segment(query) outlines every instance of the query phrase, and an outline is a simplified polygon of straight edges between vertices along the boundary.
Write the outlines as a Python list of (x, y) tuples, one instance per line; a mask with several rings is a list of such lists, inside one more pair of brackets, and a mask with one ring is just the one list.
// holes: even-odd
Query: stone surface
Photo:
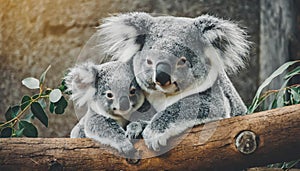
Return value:
[[(48, 0), (38, 1), (30, 0), (26, 1), (20, 0), (0, 0), (0, 57), (1, 61), (0, 68), (0, 96), (2, 97), (0, 101), (0, 112), (2, 118), (9, 105), (18, 103), (22, 96), (26, 94), (33, 94), (34, 92), (28, 90), (21, 85), (21, 80), (26, 77), (33, 76), (38, 78), (43, 71), (50, 65), (53, 65), (47, 75), (46, 84), (49, 87), (54, 87), (59, 84), (67, 68), (72, 66), (76, 63), (77, 57), (82, 47), (94, 32), (99, 20), (100, 19), (116, 12), (141, 11), (149, 12), (159, 15), (167, 15), (195, 17), (204, 13), (210, 14), (227, 19), (237, 21), (241, 26), (245, 27), (249, 35), (249, 39), (253, 42), (248, 67), (235, 76), (232, 76), (233, 82), (248, 106), (257, 88), (258, 79), (257, 75), (258, 71), (258, 63), (257, 50), (259, 26), (259, 0), (254, 0), (250, 1), (230, 0), (192, 0), (188, 1), (174, 0), (147, 0), (143, 1), (135, 0), (88, 0), (63, 0)], [(39, 127), (39, 132), (41, 137), (64, 137), (68, 136), (71, 129), (77, 121), (72, 104), (67, 109), (66, 114), (58, 116), (49, 115), (49, 128)]]

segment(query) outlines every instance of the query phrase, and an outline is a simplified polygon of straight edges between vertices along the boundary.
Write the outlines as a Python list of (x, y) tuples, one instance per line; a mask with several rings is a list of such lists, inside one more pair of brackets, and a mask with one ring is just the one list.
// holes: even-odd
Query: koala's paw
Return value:
[(125, 136), (130, 139), (134, 139), (138, 137), (142, 132), (143, 130), (142, 126), (140, 122), (130, 122), (132, 123), (128, 124), (126, 129)]
[(165, 131), (163, 132), (162, 133), (156, 130), (151, 129), (150, 125), (149, 127), (148, 125), (144, 130), (142, 134), (145, 141), (145, 143), (149, 149), (153, 149), (154, 151), (158, 151), (160, 150), (160, 146), (165, 146), (167, 145), (167, 141), (170, 137)]
[(137, 154), (137, 150), (136, 150), (131, 142), (127, 139), (122, 143), (120, 143), (118, 148), (120, 153), (124, 155), (127, 158), (135, 158)]

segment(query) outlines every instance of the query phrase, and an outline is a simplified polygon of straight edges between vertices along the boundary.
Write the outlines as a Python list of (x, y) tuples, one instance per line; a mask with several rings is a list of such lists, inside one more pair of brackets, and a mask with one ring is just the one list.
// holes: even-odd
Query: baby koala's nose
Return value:
[(130, 102), (127, 96), (122, 96), (119, 100), (119, 104), (121, 112), (122, 111), (127, 111), (130, 107)]
[(169, 75), (171, 71), (171, 66), (169, 64), (165, 63), (159, 63), (156, 67), (156, 78), (155, 76), (156, 82), (157, 84), (162, 86), (166, 86), (170, 84), (171, 82), (171, 76)]

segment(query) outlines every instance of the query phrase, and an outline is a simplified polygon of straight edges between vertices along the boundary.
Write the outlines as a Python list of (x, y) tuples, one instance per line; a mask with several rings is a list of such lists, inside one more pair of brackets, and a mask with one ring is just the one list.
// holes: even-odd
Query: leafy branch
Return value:
[[(298, 61), (293, 61), (287, 62), (281, 66), (276, 70), (260, 85), (252, 102), (248, 109), (248, 113), (252, 113), (258, 110), (258, 107), (261, 107), (260, 110), (268, 110), (280, 107), (287, 106), (295, 104), (300, 104), (300, 84), (288, 85), (289, 81), (294, 77), (298, 75), (300, 75), (300, 66), (296, 67), (289, 72), (283, 77), (284, 81), (280, 89), (276, 90), (267, 90), (266, 92), (262, 93), (263, 89), (267, 86), (277, 77), (285, 72), (292, 66), (294, 66), (300, 63), (300, 60), (296, 60)], [(300, 159), (294, 161), (279, 163), (268, 165), (268, 167), (276, 168), (289, 169), (293, 167), (298, 163), (300, 162)], [(267, 101), (268, 98), (271, 101)]]
[(39, 90), (38, 94), (35, 94), (31, 96), (26, 95), (22, 97), (20, 104), (14, 106), (10, 106), (5, 114), (6, 122), (0, 122), (0, 138), (9, 137), (20, 137), (24, 136), (29, 137), (38, 137), (38, 131), (34, 124), (33, 125), (31, 121), (36, 118), (46, 127), (48, 127), (48, 116), (44, 110), (47, 106), (46, 101), (48, 101), (49, 105), (49, 112), (57, 114), (63, 114), (68, 104), (63, 95), (63, 93), (67, 93), (66, 88), (64, 80), (59, 87), (54, 89), (45, 87), (45, 78), (47, 73), (51, 66), (49, 66), (41, 75), (39, 79), (33, 77), (29, 77), (22, 80), (22, 84), (26, 87), (33, 90), (37, 89)]

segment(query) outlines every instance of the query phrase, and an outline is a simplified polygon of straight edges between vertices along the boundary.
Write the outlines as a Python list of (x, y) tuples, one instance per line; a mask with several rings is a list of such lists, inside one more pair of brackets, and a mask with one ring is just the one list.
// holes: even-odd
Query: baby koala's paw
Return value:
[(139, 122), (130, 122), (132, 123), (128, 124), (126, 129), (125, 136), (130, 139), (134, 139), (138, 138), (139, 134), (140, 136), (143, 130), (142, 124)]

